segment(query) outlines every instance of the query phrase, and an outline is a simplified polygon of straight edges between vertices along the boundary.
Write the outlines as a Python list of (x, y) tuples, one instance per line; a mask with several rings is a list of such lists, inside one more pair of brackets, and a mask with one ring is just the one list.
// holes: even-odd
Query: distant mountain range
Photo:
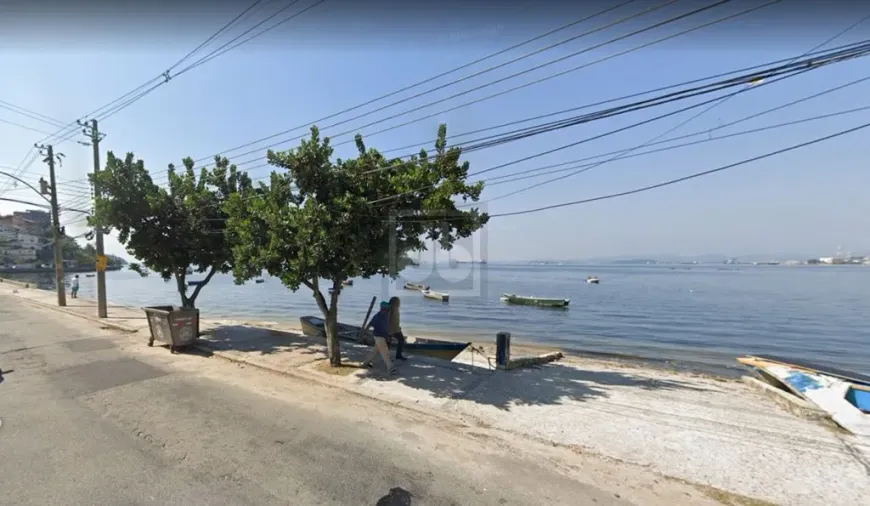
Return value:
[(686, 255), (647, 255), (625, 256), (600, 257), (571, 261), (562, 261), (566, 263), (581, 263), (604, 264), (614, 263), (619, 264), (671, 263), (688, 263), (692, 262), (703, 263), (723, 263), (730, 258), (734, 258), (741, 262), (758, 262), (796, 260), (806, 260), (813, 257), (805, 255), (785, 254), (767, 255), (761, 254), (729, 256), (720, 254), (706, 254), (694, 256)]

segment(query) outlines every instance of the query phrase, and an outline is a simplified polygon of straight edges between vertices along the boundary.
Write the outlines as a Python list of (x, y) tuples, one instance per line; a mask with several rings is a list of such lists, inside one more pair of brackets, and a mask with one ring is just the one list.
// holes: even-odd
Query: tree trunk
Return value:
[(326, 319), (327, 343), (327, 351), (330, 367), (341, 367), (341, 361), (340, 346), (337, 333), (337, 312), (334, 306), (329, 309)]
[(324, 317), (326, 323), (325, 327), (326, 333), (327, 351), (330, 367), (341, 367), (341, 362), (340, 346), (337, 333), (338, 327), (337, 317), (338, 307), (338, 299), (342, 282), (334, 282), (332, 291), (328, 305), (319, 288), (319, 284), (315, 281), (306, 284), (312, 288), (314, 292), (314, 297)]
[(187, 297), (187, 293), (186, 276), (183, 271), (175, 274), (175, 277), (177, 285), (177, 290), (179, 294), (181, 301), (181, 307), (186, 309), (193, 308), (193, 301)]

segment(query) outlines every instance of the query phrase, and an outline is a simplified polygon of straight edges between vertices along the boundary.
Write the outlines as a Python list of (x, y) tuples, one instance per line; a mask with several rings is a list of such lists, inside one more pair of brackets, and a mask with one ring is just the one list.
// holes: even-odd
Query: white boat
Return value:
[(599, 284), (599, 280), (597, 277), (593, 276), (589, 276), (586, 278), (586, 282), (589, 284)]
[(437, 292), (430, 290), (422, 290), (421, 292), (425, 298), (433, 299), (434, 300), (438, 300), (442, 302), (449, 302), (449, 294), (445, 293)]

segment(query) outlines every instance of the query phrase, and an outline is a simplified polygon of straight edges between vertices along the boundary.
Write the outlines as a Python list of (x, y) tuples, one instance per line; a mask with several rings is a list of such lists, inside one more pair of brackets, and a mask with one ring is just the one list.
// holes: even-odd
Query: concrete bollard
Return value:
[(497, 332), (496, 347), (496, 368), (507, 369), (510, 360), (510, 344), (511, 334), (508, 332)]

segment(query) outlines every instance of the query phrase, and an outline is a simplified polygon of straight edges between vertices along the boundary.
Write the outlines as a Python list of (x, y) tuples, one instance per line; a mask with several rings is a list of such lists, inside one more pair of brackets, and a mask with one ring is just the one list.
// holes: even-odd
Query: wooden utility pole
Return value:
[(62, 253), (63, 241), (63, 235), (60, 228), (59, 219), (59, 212), (56, 186), (55, 167), (55, 157), (52, 144), (46, 147), (38, 146), (39, 149), (44, 149), (48, 152), (45, 160), (48, 163), (50, 172), (50, 181), (49, 185), (46, 189), (50, 191), (50, 197), (52, 220), (52, 231), (53, 239), (54, 259), (56, 275), (56, 283), (58, 306), (66, 306), (65, 289), (63, 275), (63, 257)]
[(97, 296), (98, 318), (107, 318), (107, 300), (105, 271), (107, 264), (107, 260), (105, 256), (104, 247), (103, 229), (100, 223), (96, 219), (96, 213), (97, 203), (100, 198), (100, 189), (98, 177), (100, 170), (100, 160), (99, 143), (102, 138), (99, 132), (97, 119), (92, 119), (89, 125), (83, 123), (85, 135), (90, 137), (93, 150), (93, 160), (94, 168), (93, 172), (94, 212), (95, 243), (97, 258), (95, 258), (97, 274)]

